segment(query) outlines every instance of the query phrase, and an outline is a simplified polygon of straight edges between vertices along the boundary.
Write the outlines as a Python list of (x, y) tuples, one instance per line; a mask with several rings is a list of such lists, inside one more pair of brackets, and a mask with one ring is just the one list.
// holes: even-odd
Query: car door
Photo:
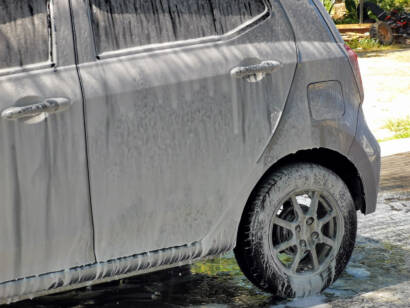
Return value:
[(95, 262), (93, 248), (86, 154), (85, 148), (84, 123), (81, 92), (76, 70), (68, 1), (28, 0), (2, 0), (0, 4), (0, 179), (1, 212), (0, 219), (0, 282), (68, 269), (77, 266)]
[(83, 82), (85, 99), (87, 140), (90, 162), (90, 180), (95, 233), (95, 245), (97, 260), (102, 261), (149, 251), (183, 245), (202, 240), (220, 220), (222, 216), (234, 202), (251, 173), (258, 167), (258, 161), (273, 133), (283, 110), (296, 65), (296, 51), (291, 29), (277, 1), (239, 0), (233, 1), (211, 0), (192, 1), (184, 0), (97, 0), (83, 1), (75, 0), (73, 9), (78, 45), (80, 75)]

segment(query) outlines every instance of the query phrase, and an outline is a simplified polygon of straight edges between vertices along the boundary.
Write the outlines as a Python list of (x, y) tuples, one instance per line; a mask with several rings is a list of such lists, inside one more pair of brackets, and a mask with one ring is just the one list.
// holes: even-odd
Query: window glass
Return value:
[(97, 51), (99, 53), (127, 48), (153, 44), (171, 42), (224, 34), (234, 29), (265, 11), (266, 7), (263, 0), (143, 0), (90, 0), (92, 13), (92, 22)]
[(0, 69), (15, 67), (49, 61), (49, 37), (47, 0), (0, 0)]

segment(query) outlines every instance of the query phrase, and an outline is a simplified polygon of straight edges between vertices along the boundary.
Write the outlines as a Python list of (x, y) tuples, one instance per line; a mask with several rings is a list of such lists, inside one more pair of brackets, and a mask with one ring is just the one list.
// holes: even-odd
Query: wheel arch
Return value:
[(329, 169), (337, 174), (344, 182), (347, 186), (351, 194), (355, 204), (356, 210), (359, 210), (365, 213), (366, 207), (365, 197), (363, 183), (358, 170), (352, 162), (345, 156), (336, 151), (325, 148), (317, 148), (315, 149), (301, 150), (293, 154), (287, 155), (276, 162), (270, 167), (268, 169), (254, 187), (247, 201), (241, 217), (239, 229), (243, 223), (247, 220), (247, 214), (251, 209), (253, 199), (261, 183), (273, 172), (287, 165), (300, 162), (313, 163), (317, 164)]

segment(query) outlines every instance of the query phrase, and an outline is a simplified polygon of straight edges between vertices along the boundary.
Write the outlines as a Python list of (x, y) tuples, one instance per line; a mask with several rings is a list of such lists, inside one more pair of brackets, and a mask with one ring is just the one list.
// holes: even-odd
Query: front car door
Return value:
[(36, 275), (65, 270), (78, 266), (95, 262), (93, 247), (84, 129), (82, 97), (76, 68), (68, 1), (38, 0), (1, 0), (0, 5), (0, 179), (1, 212), (0, 219), (0, 283)]
[(296, 50), (290, 26), (277, 1), (253, 0), (203, 0), (199, 1), (177, 0), (93, 0), (85, 1), (75, 0), (73, 8), (79, 53), (79, 69), (84, 88), (90, 169), (90, 179), (95, 231), (95, 244), (97, 260), (102, 261), (165, 248), (176, 247), (204, 239), (234, 203), (244, 186), (248, 184), (261, 156), (277, 125), (284, 107), (296, 65)]

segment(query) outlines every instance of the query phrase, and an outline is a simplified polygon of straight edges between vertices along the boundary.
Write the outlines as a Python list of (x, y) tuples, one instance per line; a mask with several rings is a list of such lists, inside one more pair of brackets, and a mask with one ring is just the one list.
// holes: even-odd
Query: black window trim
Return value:
[(238, 37), (271, 17), (272, 11), (272, 7), (269, 0), (262, 0), (265, 5), (265, 11), (230, 31), (222, 35), (209, 36), (205, 37), (171, 42), (151, 44), (142, 46), (133, 47), (111, 51), (103, 52), (99, 54), (95, 44), (95, 35), (92, 23), (92, 6), (89, 0), (88, 11), (89, 24), (91, 28), (92, 38), (94, 48), (95, 58), (98, 60), (103, 60), (139, 54), (157, 52), (170, 50), (180, 48), (184, 48), (215, 43), (227, 42)]
[(49, 41), (48, 39), (49, 49), (49, 56), (48, 60), (41, 62), (26, 65), (22, 66), (17, 66), (0, 69), (0, 77), (35, 71), (44, 69), (53, 68), (57, 66), (57, 51), (56, 53), (57, 47), (55, 42), (55, 38), (56, 32), (55, 34), (54, 13), (54, 0), (49, 0), (47, 7), (47, 13), (48, 33)]

